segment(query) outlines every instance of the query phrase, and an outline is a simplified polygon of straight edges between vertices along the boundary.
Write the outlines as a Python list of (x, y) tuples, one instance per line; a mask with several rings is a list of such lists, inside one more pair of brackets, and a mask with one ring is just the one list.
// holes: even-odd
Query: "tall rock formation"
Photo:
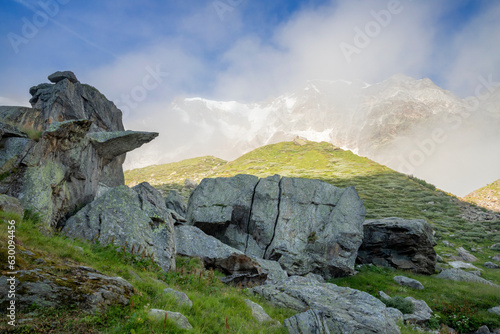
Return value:
[(100, 190), (123, 185), (124, 181), (122, 166), (126, 153), (154, 139), (159, 133), (125, 131), (120, 110), (94, 87), (80, 83), (72, 72), (66, 71), (54, 73), (48, 77), (52, 83), (43, 83), (30, 88), (32, 108), (0, 106), (0, 192), (18, 198), (26, 209), (30, 208), (40, 213), (47, 228), (53, 228), (65, 220), (80, 208), (92, 201)]

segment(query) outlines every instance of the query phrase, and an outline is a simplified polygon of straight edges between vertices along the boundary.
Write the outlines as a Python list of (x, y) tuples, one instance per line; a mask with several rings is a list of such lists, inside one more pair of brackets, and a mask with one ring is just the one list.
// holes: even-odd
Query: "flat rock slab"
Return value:
[[(313, 322), (320, 327), (325, 323), (330, 333), (362, 334), (369, 333), (400, 333), (399, 329), (386, 307), (381, 301), (367, 293), (344, 287), (340, 287), (330, 283), (320, 283), (312, 277), (305, 277), (293, 276), (277, 284), (260, 286), (252, 289), (253, 292), (258, 294), (280, 307), (287, 307), (302, 312), (310, 310), (322, 312), (303, 316), (305, 318), (318, 319)], [(293, 320), (296, 324), (301, 318)]]

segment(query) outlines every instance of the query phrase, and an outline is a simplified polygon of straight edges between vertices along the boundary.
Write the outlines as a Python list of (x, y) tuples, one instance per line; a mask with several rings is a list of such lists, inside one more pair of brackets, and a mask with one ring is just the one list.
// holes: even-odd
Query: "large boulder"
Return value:
[(312, 324), (319, 329), (318, 333), (329, 333), (324, 329), (325, 325), (330, 333), (354, 333), (358, 334), (369, 333), (400, 333), (399, 329), (385, 306), (381, 301), (367, 293), (329, 283), (320, 283), (312, 277), (291, 276), (287, 280), (271, 285), (265, 285), (253, 288), (253, 292), (258, 294), (280, 307), (287, 307), (302, 312), (310, 311), (311, 313), (293, 317), (285, 322), (287, 328), (303, 329), (305, 322)]
[(246, 255), (242, 252), (227, 245), (215, 238), (206, 234), (195, 226), (181, 225), (175, 226), (176, 249), (178, 255), (190, 257), (196, 257), (202, 259), (206, 268), (216, 269), (229, 276), (223, 282), (229, 283), (247, 285), (256, 285), (274, 283), (289, 277), (277, 262), (260, 259)]
[(71, 237), (97, 241), (104, 245), (111, 244), (122, 247), (144, 256), (149, 256), (165, 270), (175, 269), (175, 258), (176, 252), (173, 220), (160, 194), (147, 183), (142, 183), (132, 189), (126, 186), (120, 186), (110, 190), (83, 208), (67, 220), (62, 232)]
[(278, 261), (290, 275), (304, 275), (310, 272), (316, 273), (328, 278), (353, 274), (357, 251), (361, 243), (363, 233), (362, 226), (366, 212), (361, 199), (353, 188), (340, 189), (318, 180), (282, 177), (276, 175), (262, 179), (248, 175), (239, 175), (229, 178), (204, 179), (193, 192), (189, 198), (187, 217), (188, 223), (197, 227), (227, 244), (251, 256)]
[(124, 184), (122, 165), (125, 159), (125, 152), (130, 151), (155, 138), (159, 134), (142, 132), (124, 131), (121, 111), (92, 86), (81, 84), (73, 73), (67, 71), (55, 73), (48, 78), (56, 84), (41, 84), (30, 89), (32, 108), (20, 107), (0, 107), (0, 174), (4, 177), (0, 182), (0, 192), (20, 199), (24, 208), (34, 210), (40, 213), (46, 227), (53, 228), (64, 221), (81, 207), (91, 202), (97, 195), (100, 187), (115, 187)]
[(357, 261), (363, 264), (371, 263), (377, 265), (392, 267), (405, 270), (409, 270), (416, 273), (429, 275), (435, 273), (436, 255), (434, 248), (436, 244), (433, 234), (432, 226), (423, 220), (409, 220), (393, 217), (384, 219), (370, 220), (366, 220), (363, 226), (364, 230), (363, 242), (359, 248)]

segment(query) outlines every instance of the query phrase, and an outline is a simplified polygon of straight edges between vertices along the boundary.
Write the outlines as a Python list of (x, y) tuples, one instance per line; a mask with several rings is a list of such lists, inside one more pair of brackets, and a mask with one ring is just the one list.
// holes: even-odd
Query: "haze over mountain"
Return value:
[[(163, 134), (163, 141), (145, 148), (139, 153), (129, 155), (127, 167), (132, 168), (178, 160), (196, 156), (213, 155), (230, 161), (246, 152), (264, 145), (292, 139), (298, 136), (314, 141), (327, 141), (388, 166), (396, 170), (422, 178), (451, 193), (462, 196), (497, 178), (500, 167), (500, 157), (498, 148), (500, 144), (500, 94), (486, 96), (482, 99), (462, 99), (436, 85), (429, 79), (418, 80), (402, 75), (395, 75), (382, 82), (372, 85), (359, 81), (352, 82), (343, 80), (312, 80), (291, 92), (262, 102), (250, 103), (214, 101), (201, 98), (180, 98), (165, 107), (175, 125)], [(161, 148), (168, 141), (169, 151)]]

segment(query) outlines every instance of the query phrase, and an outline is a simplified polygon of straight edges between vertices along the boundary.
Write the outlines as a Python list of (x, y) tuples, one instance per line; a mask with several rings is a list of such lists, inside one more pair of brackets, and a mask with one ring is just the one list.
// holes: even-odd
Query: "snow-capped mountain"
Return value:
[[(470, 100), (462, 100), (450, 92), (440, 88), (428, 79), (417, 80), (403, 75), (396, 75), (382, 82), (372, 85), (362, 82), (314, 80), (291, 92), (266, 101), (255, 103), (242, 103), (234, 101), (214, 101), (201, 98), (188, 98), (175, 100), (168, 109), (176, 123), (174, 132), (160, 135), (172, 135), (175, 149), (169, 149), (167, 158), (156, 162), (166, 162), (200, 155), (213, 155), (229, 160), (233, 159), (248, 151), (264, 145), (292, 139), (298, 136), (314, 141), (327, 141), (384, 164), (399, 171), (418, 176), (444, 189), (459, 195), (498, 178), (500, 159), (498, 155), (500, 144), (499, 119), (492, 110), (498, 110), (500, 93), (478, 99), (480, 107), (475, 106), (472, 111)], [(481, 180), (468, 183), (467, 173), (475, 172), (481, 167), (485, 171)], [(451, 186), (456, 177), (464, 178), (463, 189)], [(470, 163), (478, 158), (476, 153), (481, 153), (482, 164)], [(484, 169), (484, 161), (489, 155), (489, 167)]]

